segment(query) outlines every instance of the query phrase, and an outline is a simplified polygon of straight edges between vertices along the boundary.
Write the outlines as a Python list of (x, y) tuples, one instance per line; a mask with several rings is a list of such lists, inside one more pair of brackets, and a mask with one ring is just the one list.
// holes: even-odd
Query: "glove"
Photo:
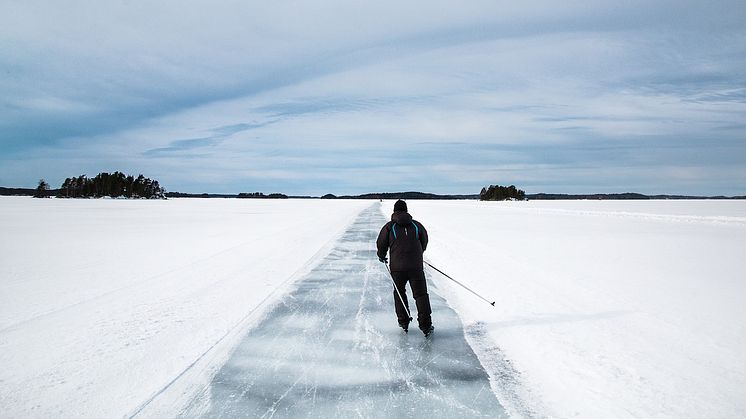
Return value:
[(387, 257), (379, 257), (379, 261), (383, 263), (387, 263), (388, 261)]

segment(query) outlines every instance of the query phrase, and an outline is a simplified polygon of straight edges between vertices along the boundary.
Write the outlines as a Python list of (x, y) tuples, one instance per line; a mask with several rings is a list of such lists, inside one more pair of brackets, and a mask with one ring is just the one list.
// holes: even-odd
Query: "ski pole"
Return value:
[(391, 271), (388, 265), (388, 262), (385, 262), (386, 267), (391, 277), (394, 288), (406, 312), (410, 322), (413, 320), (413, 319), (408, 309), (400, 292), (397, 287), (392, 275), (391, 276)]
[(437, 268), (426, 261), (423, 262), (438, 272), (459, 285), (472, 293), (486, 302), (493, 306), (495, 306), (495, 301), (491, 302), (482, 296), (463, 284), (453, 278)]

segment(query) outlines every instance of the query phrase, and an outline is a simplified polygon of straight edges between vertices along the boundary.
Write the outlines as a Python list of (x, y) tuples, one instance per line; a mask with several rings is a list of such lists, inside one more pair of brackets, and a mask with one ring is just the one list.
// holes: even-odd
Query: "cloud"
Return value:
[(273, 122), (265, 122), (267, 123), (256, 124), (242, 123), (226, 125), (210, 129), (212, 135), (208, 137), (177, 140), (171, 141), (168, 146), (150, 149), (142, 152), (142, 156), (161, 156), (168, 155), (183, 156), (184, 154), (180, 152), (209, 147), (215, 147), (233, 135), (241, 132), (262, 127), (268, 125)]
[[(432, 191), (469, 192), (489, 183), (522, 181), (568, 193), (585, 185), (615, 186), (619, 179), (648, 179), (631, 185), (657, 191), (692, 186), (688, 193), (709, 192), (708, 183), (720, 193), (743, 193), (738, 182), (718, 177), (743, 178), (733, 159), (746, 157), (744, 134), (746, 54), (745, 5), (739, 1), (695, 2), (539, 2), (504, 4), (489, 2), (361, 2), (263, 3), (219, 1), (208, 7), (196, 2), (68, 2), (63, 6), (40, 1), (19, 2), (0, 16), (0, 184), (28, 185), (41, 176), (56, 180), (83, 171), (126, 169), (146, 172), (173, 190), (242, 191), (260, 188), (297, 194), (309, 191), (344, 193), (421, 188)], [(687, 180), (671, 169), (653, 176), (655, 166), (691, 168), (699, 158), (701, 181)]]

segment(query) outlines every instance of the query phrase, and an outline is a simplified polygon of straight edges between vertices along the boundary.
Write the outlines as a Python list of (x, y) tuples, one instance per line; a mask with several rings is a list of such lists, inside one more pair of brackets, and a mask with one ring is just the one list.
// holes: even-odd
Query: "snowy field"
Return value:
[(121, 417), (131, 413), (204, 355), (218, 359), (230, 346), (292, 279), (306, 272), (363, 209), (371, 204), (365, 201), (176, 199), (163, 201), (90, 200), (43, 200), (21, 197), (0, 197), (0, 417)]
[[(468, 339), (492, 377), (492, 387), (500, 399), (508, 389), (539, 417), (746, 417), (746, 201), (696, 201), (606, 202), (584, 201), (487, 203), (462, 201), (409, 201), (410, 212), (429, 229), (430, 243), (426, 256), (430, 262), (498, 303), (494, 309), (430, 271), (449, 304), (462, 316)], [(191, 388), (169, 384), (209, 379), (243, 335), (297, 279), (312, 269), (360, 212), (375, 201), (174, 199), (166, 201), (67, 200), (0, 197), (0, 417), (129, 417), (168, 387), (188, 394)], [(393, 201), (381, 208), (388, 219)], [(513, 376), (504, 377), (506, 358)]]
[[(425, 256), (437, 267), (496, 301), (496, 309), (451, 285), (433, 272), (433, 278), (448, 292), (446, 297), (460, 314), (474, 346), (485, 364), (494, 356), (505, 356), (519, 373), (529, 404), (545, 415), (559, 417), (647, 417), (746, 418), (746, 201), (689, 201), (427, 202), (409, 201), (409, 212), (428, 227), (431, 241)], [(387, 203), (383, 210), (389, 212), (393, 203)]]

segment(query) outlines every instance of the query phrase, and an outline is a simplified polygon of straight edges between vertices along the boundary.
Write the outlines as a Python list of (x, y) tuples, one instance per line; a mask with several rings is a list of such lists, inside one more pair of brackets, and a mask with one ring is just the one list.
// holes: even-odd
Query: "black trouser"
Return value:
[[(413, 271), (392, 271), (391, 274), (395, 284), (400, 293), (406, 307), (409, 308), (405, 285), (409, 281), (415, 301), (417, 309), (417, 316), (419, 328), (424, 331), (430, 328), (432, 324), (431, 315), (431, 307), (424, 273), (423, 269)], [(400, 325), (408, 325), (409, 319), (396, 290), (394, 290), (394, 300), (397, 317)]]

